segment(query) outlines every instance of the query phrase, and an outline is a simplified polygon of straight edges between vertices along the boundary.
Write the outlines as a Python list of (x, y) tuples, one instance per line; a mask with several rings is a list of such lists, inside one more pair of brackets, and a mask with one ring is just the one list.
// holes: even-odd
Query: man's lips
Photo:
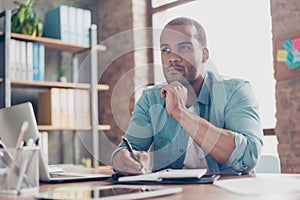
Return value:
[(180, 66), (170, 66), (169, 68), (168, 66), (167, 72), (170, 73), (174, 73), (183, 72), (184, 70), (184, 68)]

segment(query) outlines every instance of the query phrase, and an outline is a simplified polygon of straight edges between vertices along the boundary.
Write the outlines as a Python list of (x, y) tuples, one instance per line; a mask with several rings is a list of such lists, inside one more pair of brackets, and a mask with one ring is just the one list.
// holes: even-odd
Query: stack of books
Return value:
[(70, 6), (62, 5), (49, 11), (45, 14), (45, 29), (44, 36), (52, 38), (59, 39), (65, 42), (81, 45), (90, 45), (90, 38), (89, 33), (91, 25), (91, 11), (79, 8), (72, 7)]
[(52, 88), (51, 88), (49, 91), (39, 93), (38, 98), (38, 123), (41, 125), (50, 125), (54, 127), (63, 128), (86, 128), (90, 127), (90, 103), (89, 90), (79, 89)]
[(23, 41), (19, 40), (11, 39), (10, 51), (11, 59), (10, 70), (11, 80), (35, 81), (45, 81), (45, 46), (42, 44), (38, 44), (36, 43)]

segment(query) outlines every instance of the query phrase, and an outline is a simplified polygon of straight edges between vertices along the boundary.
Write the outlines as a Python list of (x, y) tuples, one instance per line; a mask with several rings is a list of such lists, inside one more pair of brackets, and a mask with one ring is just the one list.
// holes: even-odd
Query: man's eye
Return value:
[(179, 49), (178, 47), (179, 52), (182, 52), (191, 51), (192, 48), (188, 45), (181, 45), (183, 46), (179, 46)]
[(164, 47), (165, 48), (161, 48), (161, 51), (164, 53), (169, 53), (170, 52), (170, 48)]

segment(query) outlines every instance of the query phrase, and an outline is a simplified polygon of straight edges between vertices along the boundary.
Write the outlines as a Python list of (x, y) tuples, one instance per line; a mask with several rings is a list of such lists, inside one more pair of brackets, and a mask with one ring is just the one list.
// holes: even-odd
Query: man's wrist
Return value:
[(184, 112), (185, 108), (179, 107), (173, 110), (172, 111), (169, 115), (178, 122), (180, 123), (181, 120)]

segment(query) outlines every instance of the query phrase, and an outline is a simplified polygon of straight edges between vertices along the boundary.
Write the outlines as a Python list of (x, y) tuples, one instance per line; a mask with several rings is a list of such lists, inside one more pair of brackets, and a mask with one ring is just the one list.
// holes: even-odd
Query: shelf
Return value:
[[(13, 80), (15, 81), (11, 81), (12, 86), (19, 87), (29, 87), (46, 88), (50, 88), (54, 87), (63, 88), (68, 88), (85, 89), (90, 89), (90, 84), (84, 83), (71, 83), (57, 82), (41, 81), (43, 82), (35, 81), (19, 81)], [(109, 85), (103, 84), (99, 84), (98, 86), (98, 90), (104, 91), (105, 90), (109, 90)], [(1, 82), (1, 78), (0, 81), (1, 83), (3, 80), (3, 78)]]
[[(71, 131), (80, 130), (78, 131), (83, 130), (81, 131), (87, 130), (91, 130), (91, 126), (79, 128), (73, 127), (75, 128), (63, 127), (56, 127), (49, 125), (38, 125), (39, 132), (40, 131)], [(111, 128), (111, 126), (109, 125), (99, 125), (98, 128), (100, 130), (110, 130)]]
[[(44, 44), (47, 48), (56, 50), (72, 52), (74, 53), (79, 52), (88, 51), (90, 50), (90, 46), (88, 45), (81, 45), (73, 44), (61, 41), (62, 40), (57, 39), (42, 37), (38, 37), (21, 34), (15, 33), (11, 33), (11, 38), (20, 40), (24, 40), (33, 42), (41, 44)], [(105, 51), (106, 49), (106, 47), (102, 45), (97, 45), (97, 50), (101, 51)], [(0, 35), (4, 35), (4, 33), (0, 31)]]
[[(109, 85), (102, 84), (98, 84), (97, 76), (98, 74), (98, 53), (94, 51), (105, 51), (107, 46), (98, 45), (97, 40), (97, 26), (94, 24), (91, 25), (89, 34), (90, 40), (90, 44), (84, 45), (73, 44), (56, 39), (44, 37), (38, 37), (15, 33), (11, 33), (11, 23), (4, 23), (4, 31), (0, 33), (0, 39), (4, 44), (3, 58), (7, 59), (8, 64), (11, 58), (9, 45), (12, 39), (20, 41), (31, 42), (37, 44), (43, 44), (47, 50), (60, 51), (66, 51), (72, 54), (72, 66), (75, 70), (79, 65), (79, 59), (75, 57), (78, 57), (80, 53), (89, 54), (90, 68), (89, 75), (90, 80), (85, 83), (68, 83), (44, 81), (30, 81), (6, 79), (5, 75), (0, 78), (0, 82), (4, 89), (4, 93), (3, 97), (1, 95), (1, 100), (3, 99), (5, 108), (11, 106), (12, 100), (12, 88), (31, 89), (48, 89), (56, 87), (59, 88), (70, 88), (86, 90), (88, 91), (90, 99), (90, 108), (94, 113), (94, 115), (90, 114), (90, 122), (98, 122), (98, 92), (102, 90), (108, 90), (110, 89)], [(71, 128), (69, 127), (57, 127), (45, 125), (38, 126), (40, 131), (73, 131), (74, 134), (77, 131), (83, 130), (91, 132), (92, 142), (92, 152), (94, 156), (93, 163), (94, 167), (98, 166), (99, 161), (95, 159), (99, 156), (99, 130), (109, 130), (111, 129), (110, 125), (100, 125), (93, 123), (84, 123), (89, 125), (81, 128), (75, 126)], [(7, 10), (0, 15), (5, 17), (5, 22), (11, 22), (11, 10)], [(10, 65), (5, 65), (4, 64), (0, 67), (2, 72), (6, 72), (6, 70), (11, 70)], [(76, 149), (76, 141), (73, 141), (73, 147), (76, 150), (74, 159), (79, 158), (79, 150)], [(72, 80), (76, 80), (75, 74), (72, 72)], [(16, 98), (20, 98), (16, 94)], [(78, 160), (74, 161), (78, 163)]]

